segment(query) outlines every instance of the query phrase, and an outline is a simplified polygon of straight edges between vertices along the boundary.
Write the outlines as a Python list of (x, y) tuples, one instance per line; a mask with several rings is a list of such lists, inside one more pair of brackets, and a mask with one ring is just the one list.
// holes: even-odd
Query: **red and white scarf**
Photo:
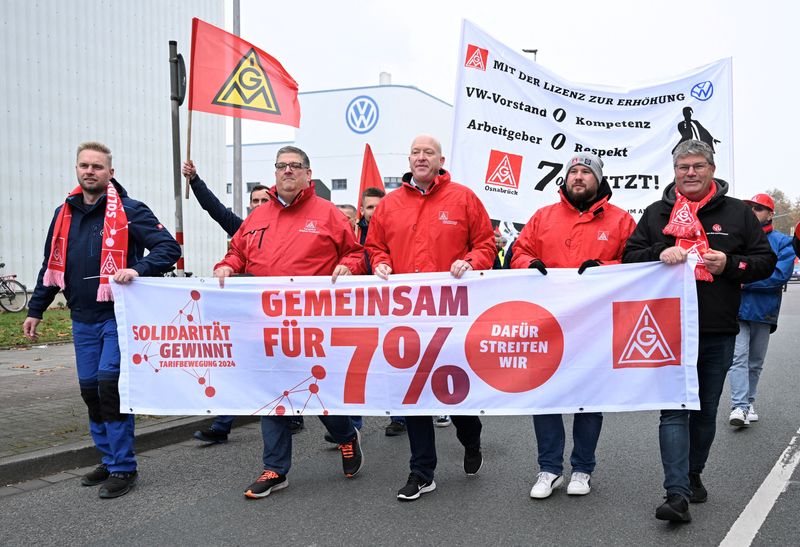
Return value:
[[(114, 300), (109, 280), (119, 269), (125, 269), (128, 249), (127, 218), (117, 190), (113, 183), (109, 182), (106, 192), (106, 202), (100, 261), (100, 283), (97, 295), (97, 301), (104, 302)], [(55, 221), (51, 243), (51, 251), (43, 281), (45, 286), (57, 286), (64, 290), (65, 284), (65, 273), (67, 250), (67, 244), (72, 216), (70, 203), (66, 200)], [(83, 193), (79, 185), (66, 198)]]
[(695, 279), (702, 281), (713, 282), (713, 276), (705, 267), (703, 255), (710, 249), (706, 233), (697, 216), (699, 210), (707, 204), (716, 193), (716, 185), (712, 179), (709, 193), (699, 201), (689, 200), (676, 189), (676, 201), (671, 212), (669, 221), (662, 232), (666, 235), (676, 236), (676, 245), (682, 247), (697, 258), (697, 264), (695, 268)]

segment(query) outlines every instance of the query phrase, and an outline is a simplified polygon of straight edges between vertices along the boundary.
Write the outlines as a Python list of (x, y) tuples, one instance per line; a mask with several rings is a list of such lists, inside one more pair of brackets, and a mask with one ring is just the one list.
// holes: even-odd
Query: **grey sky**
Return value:
[[(733, 57), (734, 91), (735, 195), (743, 198), (776, 186), (793, 198), (800, 196), (800, 183), (795, 176), (785, 176), (786, 164), (778, 158), (796, 156), (793, 128), (800, 121), (795, 98), (800, 85), (796, 57), (800, 52), (799, 3), (787, 0), (753, 2), (713, 0), (634, 1), (624, 0), (526, 1), (453, 1), (407, 0), (403, 2), (297, 0), (290, 10), (273, 2), (241, 0), (241, 36), (275, 56), (298, 82), (302, 91), (377, 85), (380, 71), (391, 72), (394, 84), (413, 85), (452, 104), (462, 17), (468, 19), (512, 48), (538, 48), (538, 62), (559, 75), (576, 82), (625, 87), (666, 79), (723, 57)], [(291, 139), (292, 131), (269, 124), (244, 121), (244, 142)], [(230, 5), (225, 24), (230, 30)]]

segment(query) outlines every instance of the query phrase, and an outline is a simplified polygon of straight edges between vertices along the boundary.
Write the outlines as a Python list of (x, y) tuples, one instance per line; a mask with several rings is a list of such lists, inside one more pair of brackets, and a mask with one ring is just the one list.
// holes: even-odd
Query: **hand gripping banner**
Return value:
[(216, 279), (137, 279), (131, 285), (113, 285), (122, 361), (119, 387), (122, 412), (170, 415), (197, 414), (249, 415), (328, 414), (355, 415), (501, 415), (646, 410), (668, 408), (699, 409), (696, 368), (698, 328), (695, 282), (691, 267), (648, 263), (597, 267), (578, 275), (576, 269), (551, 269), (546, 277), (533, 270), (470, 272), (460, 280), (445, 274), (394, 275), (386, 282), (372, 276), (345, 276), (332, 285), (328, 277), (230, 278), (221, 289)]

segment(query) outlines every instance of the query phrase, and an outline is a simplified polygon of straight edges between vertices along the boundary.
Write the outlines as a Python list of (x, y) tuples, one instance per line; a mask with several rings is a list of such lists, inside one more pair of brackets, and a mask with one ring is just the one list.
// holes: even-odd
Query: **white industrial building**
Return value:
[[(37, 0), (29, 2), (16, 0), (3, 3), (3, 22), (0, 40), (0, 95), (4, 104), (0, 112), (0, 262), (7, 263), (3, 273), (14, 273), (32, 291), (43, 257), (44, 242), (54, 210), (77, 184), (74, 169), (77, 144), (89, 140), (102, 141), (112, 149), (115, 177), (133, 197), (147, 203), (157, 216), (174, 234), (175, 220), (170, 109), (169, 40), (175, 40), (189, 67), (192, 16), (223, 28), (224, 24), (223, 0), (143, 0), (135, 2)], [(226, 252), (225, 236), (200, 208), (183, 201), (187, 268), (206, 272)], [(225, 117), (195, 114), (192, 143), (193, 155), (205, 158), (206, 174), (210, 180), (223, 180), (225, 165)], [(187, 103), (181, 109), (181, 134), (185, 141)]]
[[(388, 190), (398, 186), (401, 177), (408, 169), (408, 156), (411, 142), (416, 135), (423, 133), (434, 135), (442, 141), (445, 157), (449, 155), (449, 139), (452, 129), (452, 106), (445, 102), (415, 87), (391, 84), (389, 74), (382, 73), (380, 80), (383, 85), (299, 93), (302, 116), (294, 141), (245, 144), (242, 148), (242, 180), (246, 184), (243, 194), (243, 210), (245, 210), (250, 186), (257, 184), (274, 185), (274, 165), (277, 149), (290, 144), (304, 150), (310, 156), (313, 178), (322, 182), (331, 190), (331, 201), (338, 204), (347, 203), (358, 205), (358, 195), (365, 144), (369, 144)], [(233, 152), (228, 146), (228, 194), (231, 190)]]
[[(1, 273), (14, 273), (32, 291), (42, 262), (45, 238), (54, 210), (77, 184), (74, 171), (76, 146), (89, 139), (104, 142), (112, 149), (115, 177), (133, 197), (146, 203), (174, 235), (176, 226), (170, 113), (169, 40), (175, 40), (189, 70), (192, 16), (224, 28), (224, 2), (220, 0), (144, 0), (134, 3), (117, 2), (40, 0), (36, 2), (13, 1), (5, 5), (0, 70), (5, 76), (0, 84), (4, 103), (0, 118), (3, 141), (0, 151), (0, 258), (7, 265)], [(296, 145), (309, 153), (314, 177), (330, 188), (332, 202), (357, 204), (364, 145), (369, 143), (388, 188), (399, 186), (400, 177), (408, 170), (407, 158), (412, 137), (423, 132), (439, 137), (448, 157), (452, 106), (416, 87), (391, 84), (389, 74), (381, 74), (380, 85), (300, 93), (301, 123), (292, 142), (244, 144), (243, 149), (243, 212), (247, 206), (248, 186), (257, 183), (273, 186), (275, 153), (284, 144)], [(201, 112), (193, 113), (192, 154), (201, 176), (224, 203), (232, 206), (232, 148), (226, 145), (226, 118)], [(192, 198), (182, 201), (186, 268), (198, 275), (209, 275), (214, 264), (225, 254), (227, 237)], [(187, 102), (180, 109), (182, 157), (186, 154)]]

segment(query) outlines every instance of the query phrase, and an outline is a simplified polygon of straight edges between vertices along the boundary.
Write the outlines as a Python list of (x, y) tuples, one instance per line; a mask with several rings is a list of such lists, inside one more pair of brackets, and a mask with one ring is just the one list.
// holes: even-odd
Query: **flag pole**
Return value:
[[(192, 113), (194, 112), (190, 109), (188, 112), (187, 127), (187, 143), (186, 160), (187, 162), (191, 160), (191, 145), (192, 123)], [(190, 178), (186, 176), (185, 193), (185, 199), (189, 199), (190, 189)]]
[(177, 41), (169, 41), (170, 83), (171, 90), (170, 95), (171, 104), (173, 175), (173, 186), (175, 202), (175, 237), (181, 248), (181, 255), (176, 264), (176, 276), (184, 277), (184, 258), (183, 217), (181, 193), (180, 129), (179, 131), (179, 109), (185, 98), (186, 77), (184, 59), (177, 51)]

